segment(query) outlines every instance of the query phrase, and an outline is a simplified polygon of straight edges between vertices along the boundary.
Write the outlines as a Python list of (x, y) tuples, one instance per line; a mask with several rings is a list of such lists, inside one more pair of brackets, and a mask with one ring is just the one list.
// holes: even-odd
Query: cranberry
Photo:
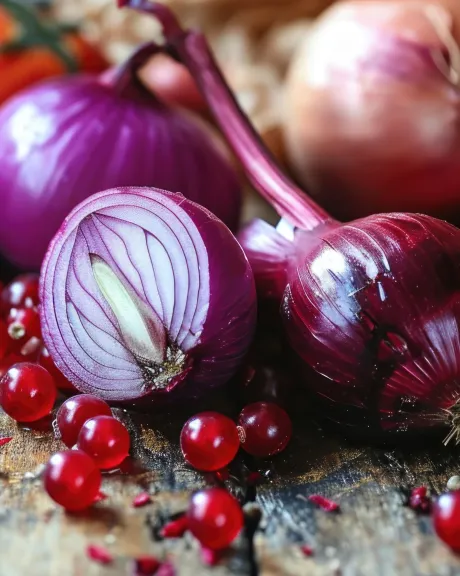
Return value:
[(108, 404), (102, 400), (94, 396), (87, 394), (83, 394), (69, 398), (62, 404), (57, 413), (56, 419), (56, 423), (60, 433), (62, 441), (69, 447), (73, 447), (77, 442), (78, 436), (82, 427), (86, 421), (93, 417), (103, 415), (108, 416), (112, 416), (111, 410)]
[(79, 450), (69, 450), (54, 454), (49, 460), (44, 473), (44, 487), (50, 497), (57, 503), (70, 511), (82, 510), (92, 505), (98, 495), (101, 483), (101, 474), (93, 460), (86, 454)]
[(433, 511), (433, 518), (434, 528), (438, 536), (442, 540), (451, 548), (456, 551), (460, 551), (460, 491), (453, 491), (440, 496), (435, 505)]
[(213, 488), (201, 491), (194, 494), (191, 499), (187, 515), (189, 528), (192, 533), (199, 541), (205, 547), (215, 550), (226, 548), (237, 537), (243, 526), (243, 514), (240, 506), (237, 500), (225, 490), (221, 488)]
[(292, 426), (290, 418), (284, 410), (274, 403), (262, 402), (258, 402), (249, 405), (244, 408), (240, 414), (238, 422), (238, 427), (242, 448), (251, 455), (259, 457), (266, 457), (274, 455), (282, 451), (287, 446), (292, 434)]
[(27, 363), (19, 363), (12, 366), (5, 374), (0, 382), (0, 404), (5, 412), (16, 421), (23, 422), (32, 422), (47, 416), (52, 410), (56, 397), (56, 388), (53, 379), (47, 370), (37, 364)]
[(238, 432), (235, 423), (227, 417), (217, 412), (203, 412), (189, 419), (183, 427), (180, 438), (181, 447), (185, 460), (196, 469), (206, 471), (214, 471), (222, 469), (232, 461), (239, 448), (239, 441)]
[(80, 431), (77, 442), (78, 448), (82, 450), (93, 458), (96, 464), (102, 469), (111, 469), (121, 464), (128, 455), (130, 447), (130, 436), (128, 430), (121, 422), (110, 416), (97, 416), (86, 421)]
[(39, 297), (38, 293), (39, 285), (39, 276), (36, 274), (24, 274), (17, 277), (2, 290), (0, 297), (0, 313), (6, 315), (12, 307), (22, 307), (31, 308), (39, 304)]
[(46, 347), (42, 346), (38, 358), (38, 363), (42, 366), (48, 370), (53, 377), (55, 381), (56, 385), (59, 389), (68, 393), (71, 392), (78, 392), (75, 388), (56, 366), (48, 351)]

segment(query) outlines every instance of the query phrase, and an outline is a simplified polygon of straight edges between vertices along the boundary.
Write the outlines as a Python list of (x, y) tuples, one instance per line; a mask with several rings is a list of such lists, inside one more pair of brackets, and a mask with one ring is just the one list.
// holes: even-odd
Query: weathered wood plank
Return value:
[[(163, 519), (185, 508), (189, 492), (203, 485), (203, 476), (185, 467), (176, 443), (168, 438), (178, 438), (179, 422), (169, 422), (171, 416), (163, 415), (148, 426), (138, 417), (127, 420), (134, 437), (134, 454), (138, 465), (129, 467), (124, 474), (106, 475), (103, 488), (109, 497), (86, 514), (68, 515), (53, 504), (42, 491), (40, 479), (30, 474), (61, 446), (50, 434), (23, 430), (3, 415), (0, 420), (0, 435), (14, 435), (14, 440), (0, 449), (0, 543), (2, 572), (9, 576), (38, 575), (128, 575), (132, 558), (143, 553), (153, 553), (162, 558), (171, 557), (179, 575), (213, 574), (308, 575), (383, 576), (448, 576), (460, 573), (460, 561), (433, 536), (429, 518), (418, 516), (404, 505), (404, 488), (426, 483), (435, 491), (443, 490), (448, 477), (459, 471), (459, 451), (441, 448), (394, 450), (382, 450), (352, 444), (331, 434), (324, 434), (314, 427), (297, 423), (297, 433), (289, 450), (274, 460), (273, 479), (258, 488), (257, 501), (263, 512), (261, 527), (255, 538), (256, 566), (252, 565), (247, 540), (242, 536), (221, 566), (211, 569), (203, 567), (196, 544), (189, 537), (179, 540), (155, 541), (155, 529)], [(102, 544), (114, 553), (115, 561), (111, 567), (102, 567), (86, 558), (85, 550), (88, 543)], [(342, 505), (340, 514), (326, 514), (305, 500), (313, 492), (334, 498)], [(136, 510), (131, 505), (133, 496), (146, 488), (153, 496), (153, 504)], [(301, 543), (309, 543), (316, 553), (312, 559), (305, 559), (298, 549)], [(241, 492), (233, 481), (232, 489)]]

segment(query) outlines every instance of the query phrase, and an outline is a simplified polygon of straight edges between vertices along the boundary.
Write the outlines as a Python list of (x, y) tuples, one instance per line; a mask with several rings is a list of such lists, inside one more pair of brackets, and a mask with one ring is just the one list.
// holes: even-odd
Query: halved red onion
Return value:
[(114, 401), (127, 401), (158, 393), (162, 395), (178, 388), (188, 396), (199, 396), (204, 388), (216, 386), (228, 380), (237, 369), (252, 339), (256, 318), (256, 299), (253, 275), (243, 251), (227, 227), (209, 211), (177, 194), (150, 188), (118, 188), (99, 193), (81, 204), (70, 214), (51, 244), (43, 265), (41, 279), (41, 316), (44, 341), (57, 366), (78, 389)]

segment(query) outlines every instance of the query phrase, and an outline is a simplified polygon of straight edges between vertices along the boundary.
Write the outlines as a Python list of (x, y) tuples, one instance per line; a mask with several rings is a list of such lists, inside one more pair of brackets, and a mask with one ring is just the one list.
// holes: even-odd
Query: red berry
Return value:
[(78, 448), (82, 450), (93, 458), (96, 464), (102, 469), (111, 469), (121, 464), (128, 455), (130, 447), (130, 436), (128, 430), (121, 422), (110, 416), (97, 416), (86, 421), (80, 431), (77, 442)]
[(18, 422), (32, 422), (47, 416), (52, 410), (56, 397), (56, 388), (53, 379), (47, 370), (37, 364), (27, 363), (19, 363), (12, 366), (5, 374), (0, 382), (0, 405), (7, 414)]
[(37, 308), (11, 308), (7, 317), (8, 333), (11, 339), (26, 343), (30, 338), (34, 337), (38, 339), (42, 339), (40, 320), (39, 314)]
[(94, 396), (87, 394), (82, 394), (70, 398), (65, 401), (58, 410), (56, 418), (56, 423), (60, 433), (62, 441), (69, 447), (73, 447), (77, 442), (78, 436), (82, 427), (86, 421), (96, 416), (104, 415), (107, 416), (112, 416), (111, 410), (108, 404), (104, 401)]
[(451, 548), (456, 551), (460, 551), (460, 491), (453, 491), (440, 496), (434, 506), (433, 513), (433, 518), (434, 528), (438, 536), (442, 540)]
[(24, 274), (18, 276), (2, 290), (0, 297), (0, 313), (6, 315), (12, 307), (22, 307), (31, 308), (39, 305), (39, 276), (36, 274)]
[(258, 402), (249, 405), (244, 408), (240, 414), (238, 422), (238, 430), (240, 434), (241, 445), (244, 450), (253, 456), (262, 457), (266, 457), (274, 455), (282, 451), (287, 446), (292, 434), (292, 426), (290, 418), (284, 410), (274, 403), (262, 402)]
[(12, 308), (7, 318), (7, 329), (9, 340), (9, 350), (22, 356), (23, 361), (36, 361), (41, 344), (41, 333), (40, 320), (38, 312), (35, 308)]
[(227, 417), (217, 412), (203, 412), (191, 418), (186, 422), (181, 432), (180, 441), (181, 447), (185, 460), (196, 469), (206, 471), (214, 471), (222, 469), (233, 460), (239, 448), (239, 437), (235, 423)]
[(56, 385), (59, 389), (68, 392), (77, 392), (76, 388), (72, 384), (62, 373), (56, 366), (48, 351), (46, 347), (42, 346), (38, 358), (38, 363), (42, 366), (48, 370), (53, 377), (55, 381)]
[(194, 494), (191, 499), (187, 515), (189, 528), (192, 533), (199, 541), (205, 547), (215, 550), (226, 548), (237, 537), (243, 526), (243, 514), (238, 501), (225, 490), (221, 488), (212, 488), (210, 489), (201, 491)]
[(101, 483), (101, 474), (94, 462), (87, 454), (79, 450), (69, 450), (54, 454), (49, 460), (44, 473), (44, 487), (50, 497), (57, 503), (70, 511), (82, 510), (92, 505), (98, 495)]

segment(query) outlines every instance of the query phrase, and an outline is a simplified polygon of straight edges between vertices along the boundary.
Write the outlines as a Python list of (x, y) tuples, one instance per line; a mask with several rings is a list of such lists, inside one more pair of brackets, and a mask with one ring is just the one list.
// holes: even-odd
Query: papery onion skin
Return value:
[(44, 82), (11, 99), (0, 111), (0, 195), (2, 210), (0, 225), (0, 254), (23, 269), (38, 269), (51, 239), (71, 209), (90, 195), (109, 188), (124, 186), (150, 186), (182, 193), (188, 198), (207, 207), (233, 229), (237, 228), (241, 203), (240, 185), (221, 144), (203, 121), (186, 112), (166, 107), (135, 82), (119, 94), (106, 78), (76, 76)]
[[(293, 60), (286, 84), (284, 114), (284, 130), (290, 163), (298, 179), (333, 216), (342, 220), (349, 220), (380, 212), (395, 211), (422, 212), (460, 224), (460, 60), (460, 3), (455, 0), (419, 0), (404, 2), (390, 0), (383, 2), (340, 2), (324, 13), (314, 25)], [(449, 51), (448, 38), (456, 44), (457, 57), (451, 54), (452, 78), (447, 78)]]
[[(62, 373), (81, 391), (94, 394), (109, 401), (129, 402), (150, 399), (155, 403), (199, 396), (229, 380), (241, 363), (253, 336), (256, 318), (256, 299), (253, 275), (243, 251), (227, 227), (207, 210), (177, 194), (149, 188), (130, 188), (108, 190), (93, 196), (73, 210), (51, 243), (42, 268), (40, 293), (42, 302), (41, 314), (43, 337), (51, 356)], [(135, 297), (144, 318), (152, 314), (161, 320), (169, 345), (174, 345), (184, 356), (182, 368), (166, 386), (145, 386), (145, 375), (123, 336), (118, 319), (96, 283), (93, 265), (95, 258), (103, 259)]]
[[(448, 223), (428, 216), (399, 213), (377, 215), (344, 224), (335, 221), (281, 172), (239, 108), (222, 75), (203, 36), (193, 31), (184, 31), (165, 6), (145, 0), (120, 0), (159, 17), (168, 42), (193, 73), (221, 129), (245, 168), (249, 179), (284, 218), (276, 229), (255, 223), (240, 236), (254, 267), (260, 297), (280, 301), (284, 330), (304, 373), (303, 381), (322, 402), (326, 417), (366, 435), (386, 433), (416, 432), (453, 427), (446, 439), (460, 440), (460, 230)], [(291, 242), (291, 249), (283, 249), (285, 239)], [(284, 277), (286, 284), (283, 295), (280, 290)], [(274, 236), (277, 232), (281, 237), (278, 242)]]

